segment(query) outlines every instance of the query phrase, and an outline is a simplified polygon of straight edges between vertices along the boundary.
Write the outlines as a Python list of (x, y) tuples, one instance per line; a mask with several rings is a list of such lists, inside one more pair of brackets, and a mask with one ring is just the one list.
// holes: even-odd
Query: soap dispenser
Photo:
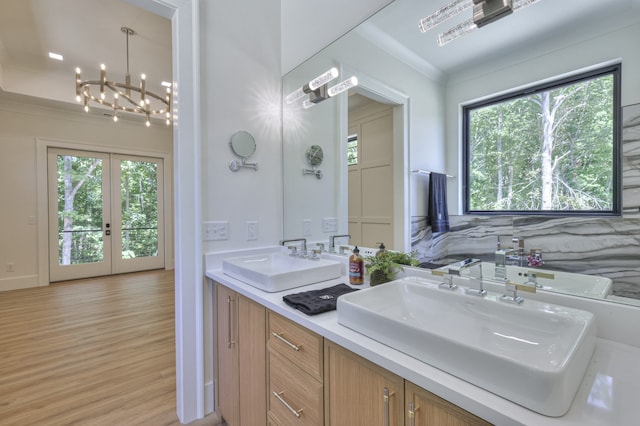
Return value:
[(377, 243), (375, 244), (379, 244), (379, 248), (377, 252), (376, 253), (376, 257), (379, 257), (383, 255), (386, 251), (386, 249), (384, 243)]
[(364, 280), (364, 265), (363, 258), (359, 254), (359, 250), (356, 245), (352, 254), (349, 259), (349, 278), (350, 284), (355, 285), (359, 285), (363, 284)]

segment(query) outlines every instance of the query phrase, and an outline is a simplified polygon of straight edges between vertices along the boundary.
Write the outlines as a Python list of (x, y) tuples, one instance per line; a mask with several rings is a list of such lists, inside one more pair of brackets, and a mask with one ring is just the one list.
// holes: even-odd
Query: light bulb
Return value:
[(146, 122), (147, 123), (145, 123), (147, 127), (150, 127), (151, 124), (148, 118)]
[(328, 96), (332, 97), (349, 89), (358, 85), (358, 81), (357, 77), (353, 76), (343, 81), (328, 89)]
[(89, 108), (88, 105), (85, 105), (84, 107), (84, 111), (87, 112), (89, 112)]
[(81, 69), (78, 67), (76, 67), (75, 71), (77, 75), (81, 74)]
[(101, 100), (105, 100), (106, 96), (104, 92), (101, 92), (100, 96)]
[(118, 122), (118, 118), (117, 115), (114, 115), (113, 117), (113, 121), (116, 122)]
[(473, 19), (469, 19), (452, 28), (445, 32), (438, 35), (437, 40), (437, 44), (441, 47), (454, 40), (459, 38), (468, 33), (478, 28), (473, 21)]
[(300, 87), (295, 91), (289, 94), (286, 98), (287, 105), (295, 102), (305, 96), (305, 93), (302, 87)]
[(101, 64), (100, 67), (100, 69), (104, 71), (105, 69), (106, 71), (106, 67), (105, 64)]
[(166, 121), (166, 125), (169, 126), (171, 122), (170, 119), (167, 119)]
[(80, 95), (77, 95), (76, 98), (75, 98), (78, 103), (80, 103), (82, 99)]
[(424, 33), (461, 12), (473, 6), (473, 0), (456, 0), (442, 7), (435, 12), (419, 21), (419, 30)]
[(146, 79), (146, 75), (144, 74), (145, 73), (141, 74), (141, 80), (145, 80)]
[(335, 67), (329, 70), (321, 75), (310, 81), (308, 85), (310, 90), (315, 90), (320, 87), (338, 77), (339, 73)]

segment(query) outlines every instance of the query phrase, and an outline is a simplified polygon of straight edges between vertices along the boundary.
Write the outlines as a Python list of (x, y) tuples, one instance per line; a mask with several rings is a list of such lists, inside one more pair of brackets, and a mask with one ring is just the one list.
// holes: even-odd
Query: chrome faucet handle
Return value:
[(519, 290), (534, 293), (536, 292), (536, 286), (531, 285), (527, 284), (519, 284), (508, 281), (505, 284), (505, 293), (500, 298), (501, 301), (509, 303), (520, 304), (524, 301), (524, 297), (518, 296), (517, 291)]
[(518, 288), (516, 283), (511, 282), (507, 281), (505, 284), (505, 293), (500, 297), (500, 301), (516, 304), (520, 304), (524, 301), (524, 297), (518, 296), (517, 292)]
[(316, 243), (316, 247), (317, 246), (320, 253), (324, 251), (325, 249), (325, 244), (323, 243)]
[(465, 293), (476, 296), (482, 297), (486, 296), (487, 292), (484, 288), (482, 279), (480, 279), (473, 277), (468, 277), (469, 287), (465, 288)]
[(287, 249), (291, 250), (289, 256), (296, 257), (299, 255), (298, 252), (297, 247), (295, 246), (287, 246)]
[(449, 271), (439, 270), (432, 270), (431, 273), (433, 275), (442, 277), (443, 281), (439, 284), (439, 288), (450, 290), (454, 290), (458, 287), (453, 281), (453, 274), (449, 273)]
[(310, 260), (319, 260), (320, 258), (320, 256), (321, 250), (317, 249), (312, 249), (311, 254), (309, 257)]
[(341, 245), (339, 248), (339, 254), (341, 255), (345, 255), (345, 250), (351, 249), (350, 248), (350, 247), (345, 245)]

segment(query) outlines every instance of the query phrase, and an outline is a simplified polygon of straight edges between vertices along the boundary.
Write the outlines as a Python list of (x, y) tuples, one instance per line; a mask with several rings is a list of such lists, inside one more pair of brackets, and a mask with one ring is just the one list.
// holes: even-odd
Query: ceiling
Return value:
[[(75, 109), (74, 69), (81, 67), (83, 79), (98, 79), (100, 63), (107, 65), (107, 75), (110, 80), (123, 81), (126, 68), (126, 39), (120, 28), (125, 26), (133, 29), (138, 33), (130, 38), (130, 69), (133, 81), (136, 85), (142, 72), (146, 73), (148, 89), (162, 94), (160, 81), (171, 81), (171, 24), (168, 19), (139, 8), (123, 0), (0, 0), (0, 94), (17, 94), (71, 104)], [(487, 61), (513, 51), (531, 49), (531, 41), (554, 43), (559, 47), (626, 25), (640, 21), (640, 0), (543, 0), (441, 47), (436, 44), (436, 35), (472, 16), (470, 9), (424, 34), (418, 31), (418, 20), (446, 4), (450, 0), (396, 0), (357, 29), (361, 34), (433, 78), (440, 79), (464, 69), (475, 62)], [(50, 51), (64, 55), (64, 62), (52, 60), (47, 56)]]
[[(126, 36), (120, 29), (124, 26), (129, 27), (137, 33), (129, 38), (129, 62), (132, 84), (138, 84), (140, 74), (145, 73), (147, 77), (147, 89), (159, 93), (165, 93), (160, 81), (172, 81), (171, 68), (171, 21), (121, 0), (0, 0), (0, 87), (5, 94), (16, 94), (62, 102), (75, 103), (75, 67), (81, 67), (83, 79), (99, 79), (99, 68), (101, 63), (106, 64), (108, 80), (123, 82), (126, 69)], [(65, 58), (62, 62), (48, 58), (48, 52), (60, 53)]]
[[(437, 35), (472, 17), (472, 8), (465, 11), (425, 33), (418, 31), (418, 22), (452, 0), (396, 0), (357, 29), (362, 36), (374, 41), (379, 46), (433, 78), (443, 79), (475, 64), (488, 61), (513, 52), (530, 50), (536, 45), (545, 43), (557, 49), (640, 21), (640, 0), (541, 0), (502, 19), (474, 31), (442, 47), (436, 44)], [(528, 55), (533, 52), (522, 52)]]

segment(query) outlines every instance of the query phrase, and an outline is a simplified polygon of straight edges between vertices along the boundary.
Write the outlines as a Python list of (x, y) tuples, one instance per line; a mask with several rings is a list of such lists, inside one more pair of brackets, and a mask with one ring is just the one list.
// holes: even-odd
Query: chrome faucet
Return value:
[[(299, 238), (297, 239), (292, 239), (284, 240), (280, 241), (280, 245), (285, 246), (286, 243), (297, 242), (302, 242), (301, 247), (302, 249), (301, 256), (306, 257), (307, 255), (307, 248), (306, 239), (304, 238)], [(295, 249), (297, 248), (293, 247), (291, 255), (294, 256), (297, 254)]]
[(346, 234), (342, 235), (334, 235), (330, 236), (329, 241), (329, 246), (327, 252), (330, 253), (335, 253), (335, 239), (338, 238), (351, 238), (351, 234)]
[(465, 293), (480, 296), (485, 296), (487, 292), (486, 291), (483, 286), (482, 267), (481, 260), (476, 258), (469, 258), (454, 264), (448, 266), (448, 273), (450, 277), (455, 276), (461, 276), (463, 271), (470, 268), (474, 266), (479, 266), (479, 278), (471, 277), (470, 275), (469, 279), (470, 283), (475, 284), (477, 287), (470, 287), (465, 289)]

